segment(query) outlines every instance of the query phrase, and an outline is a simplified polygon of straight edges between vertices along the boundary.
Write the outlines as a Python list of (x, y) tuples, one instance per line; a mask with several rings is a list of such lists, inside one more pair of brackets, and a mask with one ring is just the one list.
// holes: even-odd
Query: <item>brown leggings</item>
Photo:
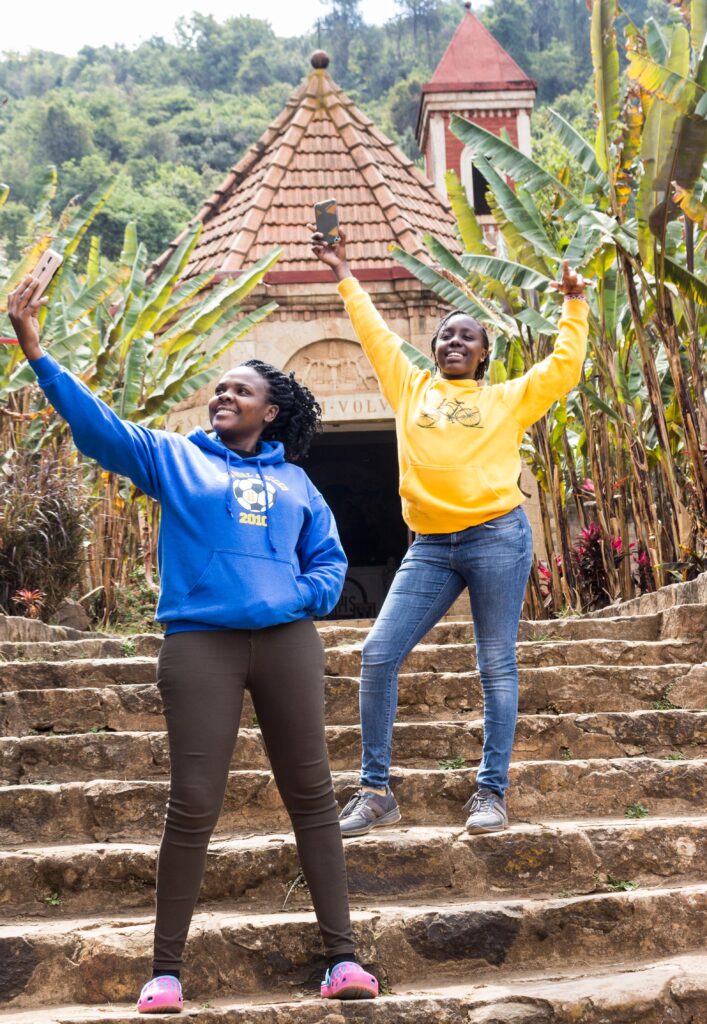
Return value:
[(154, 967), (158, 971), (178, 971), (206, 862), (207, 847), (222, 806), (246, 687), (250, 692), (277, 786), (293, 825), (301, 866), (308, 885), (327, 955), (354, 958), (343, 847), (325, 741), (324, 716), (324, 651), (313, 621), (304, 619), (258, 630), (201, 631), (171, 634), (165, 639), (158, 662), (158, 684), (166, 715), (171, 761), (171, 781), (165, 828), (158, 859)]

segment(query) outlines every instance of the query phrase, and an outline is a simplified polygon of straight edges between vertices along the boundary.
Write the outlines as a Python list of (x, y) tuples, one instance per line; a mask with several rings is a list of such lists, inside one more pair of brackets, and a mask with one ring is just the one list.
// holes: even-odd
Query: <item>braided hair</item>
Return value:
[[(486, 351), (486, 355), (475, 371), (474, 379), (478, 381), (482, 380), (489, 366), (490, 360), (490, 341), (486, 328), (475, 319), (470, 317), (475, 326), (480, 330), (484, 347)], [(431, 342), (432, 353), (435, 360), (435, 366), (437, 369), (436, 356), (436, 346), (439, 335), (450, 319), (458, 315), (469, 316), (461, 310), (452, 310), (439, 323)]]
[(272, 423), (266, 425), (261, 436), (265, 440), (281, 441), (284, 446), (286, 460), (293, 462), (297, 462), (306, 457), (315, 434), (321, 431), (321, 407), (310, 390), (295, 379), (294, 372), (286, 374), (271, 364), (257, 359), (247, 360), (243, 365), (251, 367), (265, 379), (268, 387), (268, 400), (279, 407), (278, 414)]

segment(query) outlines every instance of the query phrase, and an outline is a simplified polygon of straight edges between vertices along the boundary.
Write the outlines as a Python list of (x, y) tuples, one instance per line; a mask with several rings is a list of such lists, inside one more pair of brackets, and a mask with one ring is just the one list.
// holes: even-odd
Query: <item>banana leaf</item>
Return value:
[(169, 300), (160, 313), (152, 327), (153, 333), (159, 334), (165, 326), (177, 317), (192, 304), (192, 300), (213, 281), (216, 271), (208, 271), (190, 278), (174, 289), (169, 296)]
[(689, 37), (687, 29), (683, 24), (675, 28), (671, 45), (671, 56), (675, 59), (679, 53), (688, 59), (681, 61), (681, 71), (674, 70), (670, 65), (659, 64), (646, 54), (632, 53), (627, 70), (628, 76), (646, 91), (674, 107), (681, 114), (695, 109), (705, 93), (705, 86), (698, 83), (697, 79), (689, 77)]
[(429, 235), (425, 235), (423, 238), (424, 243), (431, 255), (440, 266), (460, 277), (466, 278), (467, 274), (465, 269), (454, 254), (440, 241)]
[(452, 131), (461, 141), (470, 146), (474, 154), (474, 159), (479, 156), (485, 157), (497, 171), (503, 171), (511, 177), (516, 185), (523, 187), (531, 194), (548, 187), (562, 199), (561, 213), (568, 219), (598, 220), (598, 211), (579, 202), (566, 185), (508, 142), (483, 128), (454, 114), (451, 119), (450, 126)]
[(432, 373), (435, 367), (434, 361), (408, 342), (403, 339), (401, 349), (408, 360), (420, 369)]
[(560, 141), (574, 159), (588, 175), (599, 189), (608, 189), (608, 179), (606, 174), (599, 165), (593, 149), (577, 130), (558, 113), (549, 107), (548, 114), (554, 126)]
[(502, 330), (506, 329), (506, 325), (501, 316), (471, 296), (465, 291), (440, 273), (410, 254), (397, 248), (392, 251), (392, 255), (403, 267), (411, 272), (421, 283), (434, 292), (447, 304), (473, 317), (481, 322), (490, 322)]
[(517, 287), (526, 290), (533, 290), (546, 291), (553, 279), (547, 275), (531, 269), (521, 264), (495, 257), (477, 256), (466, 254), (462, 258), (462, 263), (467, 270), (492, 280), (499, 281), (507, 287)]
[(644, 33), (649, 55), (653, 60), (660, 64), (664, 64), (668, 56), (669, 48), (664, 35), (654, 18), (650, 17), (645, 24)]
[(697, 276), (666, 256), (664, 260), (665, 278), (676, 286), (683, 296), (701, 305), (707, 305), (707, 281)]
[(519, 312), (514, 314), (515, 319), (527, 326), (532, 330), (541, 334), (553, 334), (557, 333), (559, 326), (558, 322), (549, 319), (531, 307), (527, 307)]
[(271, 302), (242, 317), (220, 340), (213, 348), (209, 346), (203, 366), (207, 369), (214, 365), (235, 343), (243, 338), (253, 327), (262, 322), (272, 313), (278, 309), (278, 303)]
[(156, 331), (156, 325), (162, 311), (168, 302), (180, 274), (186, 264), (203, 228), (203, 223), (199, 222), (188, 231), (184, 239), (172, 255), (163, 270), (155, 280), (154, 285), (145, 299), (142, 309), (124, 340), (126, 346), (131, 342), (133, 337), (139, 336), (149, 331)]
[(78, 210), (65, 231), (63, 241), (62, 252), (65, 262), (69, 261), (96, 217), (105, 206), (114, 190), (116, 182), (112, 182), (106, 187), (99, 188), (92, 195)]
[(506, 182), (483, 156), (475, 158), (475, 163), (487, 182), (505, 216), (525, 242), (523, 253), (531, 260), (534, 267), (539, 273), (547, 272), (548, 268), (545, 262), (538, 253), (542, 253), (554, 260), (558, 259), (557, 254), (543, 226), (531, 214)]
[(113, 295), (127, 277), (127, 268), (119, 267), (115, 270), (96, 281), (91, 286), (80, 291), (75, 300), (66, 307), (63, 313), (63, 318), (69, 327), (73, 327), (82, 318), (91, 315), (97, 307)]
[(468, 200), (464, 189), (454, 171), (446, 171), (445, 178), (447, 193), (455, 217), (460, 236), (465, 249), (469, 252), (490, 254), (490, 250), (485, 241), (482, 227), (478, 221), (475, 213)]
[(694, 52), (700, 55), (707, 42), (707, 0), (692, 0), (690, 13), (691, 33), (691, 45)]
[(615, 23), (618, 11), (616, 0), (593, 0), (590, 37), (594, 69), (594, 88), (599, 117), (596, 136), (595, 155), (600, 168), (607, 174), (610, 170), (612, 160), (611, 153), (612, 142), (618, 134), (617, 125), (619, 114), (620, 87), (619, 82), (619, 57), (616, 38)]
[(124, 382), (117, 412), (121, 418), (127, 418), (139, 407), (142, 394), (145, 364), (148, 350), (147, 342), (142, 336), (132, 342), (125, 362), (124, 377)]
[(91, 237), (86, 267), (87, 284), (92, 285), (98, 281), (100, 273), (100, 264), (101, 242), (100, 237), (94, 235)]

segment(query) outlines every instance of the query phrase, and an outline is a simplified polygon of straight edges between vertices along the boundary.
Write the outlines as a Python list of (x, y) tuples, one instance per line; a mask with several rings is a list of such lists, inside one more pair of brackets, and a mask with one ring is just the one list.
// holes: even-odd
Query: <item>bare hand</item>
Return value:
[[(351, 276), (351, 272), (347, 262), (345, 246), (346, 236), (344, 229), (339, 226), (339, 240), (332, 244), (325, 242), (323, 235), (315, 230), (312, 235), (312, 253), (335, 272), (338, 280)], [(313, 224), (308, 226), (312, 228)]]
[(11, 293), (8, 298), (8, 312), (9, 318), (19, 343), (27, 359), (35, 359), (40, 357), (42, 353), (39, 344), (39, 330), (38, 313), (41, 306), (46, 304), (47, 299), (40, 297), (38, 283), (31, 275), (27, 275)]
[(593, 283), (584, 279), (577, 271), (569, 266), (569, 261), (563, 259), (562, 263), (563, 273), (561, 282), (553, 282), (550, 286), (551, 289), (561, 292), (567, 297), (580, 298), (584, 298), (584, 292), (587, 287), (592, 287)]

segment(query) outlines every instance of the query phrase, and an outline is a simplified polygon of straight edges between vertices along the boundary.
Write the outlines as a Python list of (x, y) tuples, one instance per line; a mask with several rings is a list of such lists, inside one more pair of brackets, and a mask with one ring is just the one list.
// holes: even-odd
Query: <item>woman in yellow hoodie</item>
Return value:
[(485, 387), (482, 380), (489, 363), (489, 339), (482, 325), (464, 313), (452, 311), (441, 322), (432, 340), (435, 373), (414, 366), (347, 265), (343, 230), (338, 243), (325, 246), (321, 235), (313, 238), (313, 252), (334, 271), (351, 322), (396, 417), (403, 517), (416, 536), (399, 568), (379, 616), (363, 647), (360, 698), (363, 753), (360, 789), (343, 810), (339, 819), (343, 836), (359, 835), (400, 820), (400, 811), (389, 786), (393, 728), (397, 705), (397, 676), (402, 661), (467, 586), (470, 594), (479, 671), (484, 693), (484, 743), (475, 792), (468, 804), (467, 829), (472, 832), (499, 831), (507, 826), (506, 793), (518, 702), (518, 677), (515, 647), (524, 594), (532, 559), (532, 532), (522, 507), (520, 446), (524, 431), (579, 382), (586, 350), (588, 315), (584, 280), (564, 263), (562, 282), (554, 286), (566, 296), (554, 352), (519, 378)]

